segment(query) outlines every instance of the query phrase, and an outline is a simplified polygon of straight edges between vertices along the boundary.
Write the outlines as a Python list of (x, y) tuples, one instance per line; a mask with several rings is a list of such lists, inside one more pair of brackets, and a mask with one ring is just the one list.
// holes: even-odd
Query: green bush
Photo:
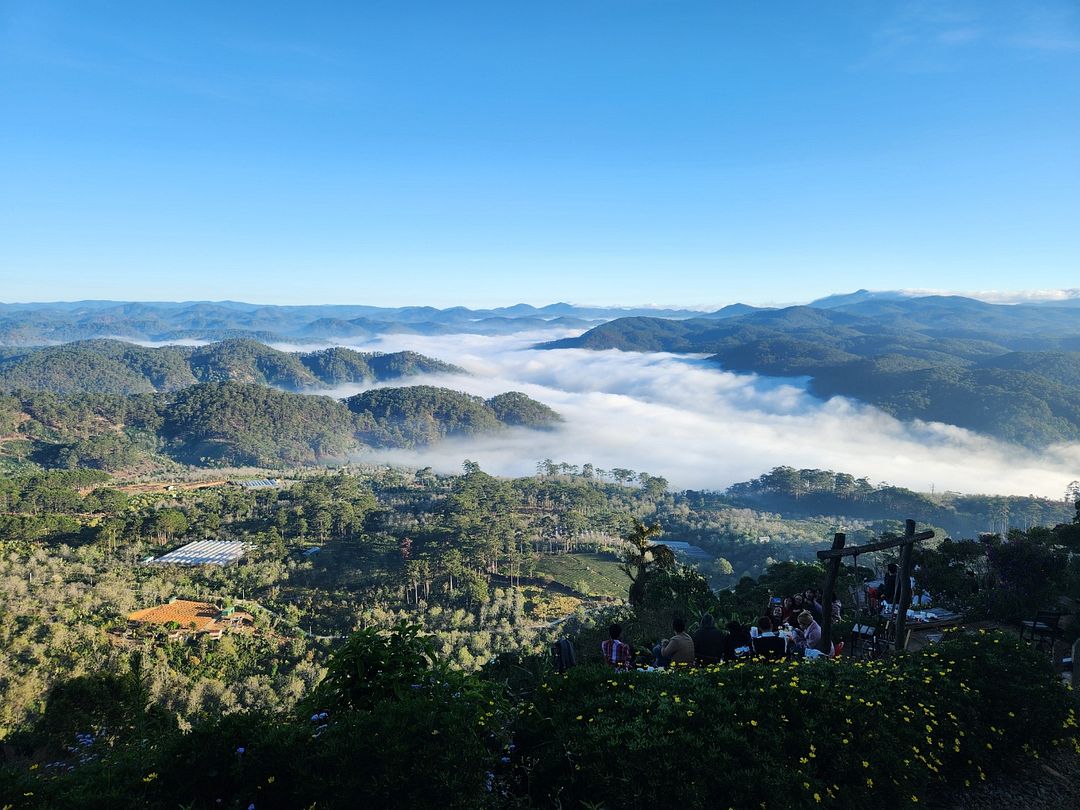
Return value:
[(420, 636), (421, 627), (400, 621), (386, 637), (374, 627), (364, 628), (353, 633), (333, 654), (325, 677), (304, 706), (311, 710), (369, 709), (386, 700), (399, 700), (412, 690), (445, 680), (452, 675), (437, 658), (432, 639)]
[[(313, 717), (293, 718), (259, 714), (235, 714), (198, 724), (187, 733), (159, 724), (147, 735), (148, 724), (107, 717), (109, 729), (129, 732), (99, 738), (56, 768), (0, 767), (0, 794), (13, 807), (77, 807), (96, 808), (176, 806), (246, 808), (343, 807), (478, 807), (494, 798), (494, 769), (506, 748), (509, 733), (508, 708), (501, 688), (492, 681), (451, 672), (436, 658), (428, 640), (419, 636), (417, 627), (401, 624), (385, 636), (366, 629), (355, 634), (335, 652), (327, 676), (309, 702), (320, 710)], [(73, 699), (93, 697), (95, 707), (109, 679), (98, 676), (74, 680), (57, 689), (58, 709), (67, 711)], [(41, 733), (64, 736), (72, 728), (104, 728), (99, 711), (82, 710), (69, 722), (43, 723)]]
[(102, 751), (99, 758), (72, 770), (0, 768), (0, 796), (14, 808), (107, 808), (146, 807), (247, 808), (251, 803), (261, 810), (309, 807), (332, 808), (411, 808), (423, 807), (478, 808), (493, 799), (492, 775), (504, 746), (505, 710), (474, 693), (456, 695), (413, 694), (371, 712), (345, 712), (329, 719), (325, 727), (263, 715), (230, 715), (182, 734), (177, 732), (149, 740), (131, 740), (122, 748)]
[(935, 606), (948, 606), (961, 611), (968, 611), (980, 603), (974, 586), (985, 584), (978, 582), (978, 578), (968, 575), (976, 568), (982, 568), (985, 564), (987, 549), (985, 544), (974, 541), (956, 541), (946, 538), (936, 549), (916, 548), (914, 552), (916, 590), (931, 593)]

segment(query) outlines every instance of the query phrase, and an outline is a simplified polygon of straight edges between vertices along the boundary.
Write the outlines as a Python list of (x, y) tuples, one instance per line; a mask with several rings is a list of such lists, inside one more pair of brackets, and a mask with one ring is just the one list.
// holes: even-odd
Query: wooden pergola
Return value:
[(906, 615), (911, 603), (911, 588), (912, 550), (915, 543), (934, 538), (935, 532), (931, 530), (915, 533), (916, 521), (909, 519), (906, 523), (905, 532), (903, 536), (857, 546), (846, 547), (846, 534), (836, 532), (831, 549), (816, 552), (821, 561), (829, 560), (823, 592), (821, 639), (817, 648), (826, 654), (830, 653), (832, 614), (832, 604), (836, 583), (843, 558), (849, 556), (856, 557), (861, 554), (900, 547), (899, 581), (900, 589), (900, 598), (896, 614), (895, 646), (898, 651), (903, 649), (905, 635)]

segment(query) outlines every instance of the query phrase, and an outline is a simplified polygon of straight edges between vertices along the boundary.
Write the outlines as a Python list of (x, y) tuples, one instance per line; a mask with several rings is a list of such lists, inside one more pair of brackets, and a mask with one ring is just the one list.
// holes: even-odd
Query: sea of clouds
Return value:
[[(491, 474), (531, 475), (540, 459), (606, 468), (624, 467), (666, 477), (674, 487), (719, 490), (780, 465), (837, 470), (926, 492), (932, 488), (970, 493), (1062, 495), (1068, 482), (1080, 476), (1080, 445), (1060, 445), (1038, 455), (941, 423), (902, 422), (875, 408), (839, 396), (824, 402), (808, 394), (803, 379), (781, 379), (725, 372), (701, 356), (585, 350), (538, 350), (535, 343), (568, 335), (565, 331), (498, 336), (458, 335), (441, 336), (391, 335), (365, 342), (342, 341), (338, 344), (365, 351), (414, 350), (466, 368), (468, 375), (435, 375), (408, 379), (407, 384), (434, 384), (486, 397), (514, 389), (557, 409), (566, 421), (551, 432), (516, 429), (473, 439), (452, 439), (429, 448), (370, 452), (362, 460), (457, 472), (469, 458)], [(344, 397), (365, 390), (363, 386), (345, 386), (326, 393)]]

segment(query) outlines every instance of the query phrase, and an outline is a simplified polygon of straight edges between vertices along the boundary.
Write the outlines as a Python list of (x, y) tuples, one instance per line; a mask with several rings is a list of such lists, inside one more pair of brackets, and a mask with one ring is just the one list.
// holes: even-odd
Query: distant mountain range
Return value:
[[(725, 319), (770, 309), (735, 303), (712, 312), (676, 308), (576, 306), (562, 302), (540, 307), (524, 304), (487, 309), (443, 308), (420, 306), (390, 308), (360, 305), (276, 306), (229, 301), (150, 302), (81, 301), (48, 303), (0, 303), (0, 346), (34, 346), (100, 338), (116, 338), (148, 342), (215, 341), (245, 337), (264, 342), (306, 342), (340, 339), (367, 339), (384, 334), (410, 334), (433, 335), (463, 333), (495, 335), (550, 328), (585, 329), (626, 316), (677, 319)], [(902, 292), (861, 290), (850, 294), (829, 296), (807, 304), (810, 308), (839, 310), (913, 300), (912, 295)], [(1023, 306), (1080, 309), (1080, 297)]]
[(751, 311), (725, 318), (703, 317), (676, 320), (652, 317), (619, 318), (593, 328), (580, 336), (542, 344), (542, 349), (572, 348), (709, 353), (717, 364), (729, 370), (779, 376), (810, 376), (812, 392), (822, 397), (844, 395), (876, 405), (898, 417), (946, 422), (1034, 448), (1061, 441), (1080, 441), (1080, 309), (1075, 302), (997, 305), (957, 296), (916, 297), (860, 291), (848, 296), (833, 296), (810, 305)]
[[(946, 422), (1036, 449), (1059, 441), (1080, 441), (1080, 298), (1035, 303), (993, 304), (959, 296), (916, 296), (900, 291), (862, 291), (823, 298), (804, 306), (761, 308), (738, 303), (707, 313), (684, 309), (582, 307), (561, 303), (538, 307), (525, 304), (493, 309), (352, 306), (266, 306), (234, 302), (132, 303), (100, 301), (42, 304), (0, 304), (0, 390), (134, 394), (180, 390), (196, 384), (219, 382), (255, 383), (301, 392), (344, 383), (379, 381), (413, 373), (461, 371), (439, 361), (411, 353), (378, 356), (337, 348), (319, 352), (287, 353), (263, 345), (267, 340), (298, 344), (397, 333), (434, 335), (456, 333), (507, 334), (543, 328), (582, 329), (581, 336), (547, 343), (543, 347), (708, 353), (720, 366), (735, 371), (811, 378), (810, 391), (821, 397), (844, 395), (875, 405), (900, 418)], [(105, 337), (152, 342), (219, 340), (214, 345), (147, 349)]]
[(495, 335), (547, 328), (583, 329), (619, 317), (644, 314), (675, 318), (701, 316), (699, 311), (672, 309), (583, 307), (560, 303), (539, 307), (524, 304), (492, 309), (413, 307), (388, 308), (357, 305), (293, 306), (256, 305), (237, 302), (135, 302), (87, 301), (66, 303), (0, 304), (0, 345), (15, 346), (43, 345), (99, 338), (118, 338), (148, 342), (209, 341), (246, 337), (265, 342), (306, 342), (330, 339), (363, 339), (385, 334), (411, 334), (432, 335), (462, 333)]

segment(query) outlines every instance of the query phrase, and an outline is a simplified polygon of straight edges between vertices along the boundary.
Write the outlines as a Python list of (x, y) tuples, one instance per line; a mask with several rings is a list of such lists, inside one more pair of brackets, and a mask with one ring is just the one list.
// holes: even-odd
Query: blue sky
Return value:
[(236, 299), (272, 303), (492, 305), (526, 302), (709, 304), (791, 302), (861, 287), (969, 290), (1046, 289), (1080, 286), (1080, 8), (1077, 2), (804, 2), (751, 4), (662, 0), (543, 2), (126, 2), (0, 0), (0, 301), (118, 299)]

